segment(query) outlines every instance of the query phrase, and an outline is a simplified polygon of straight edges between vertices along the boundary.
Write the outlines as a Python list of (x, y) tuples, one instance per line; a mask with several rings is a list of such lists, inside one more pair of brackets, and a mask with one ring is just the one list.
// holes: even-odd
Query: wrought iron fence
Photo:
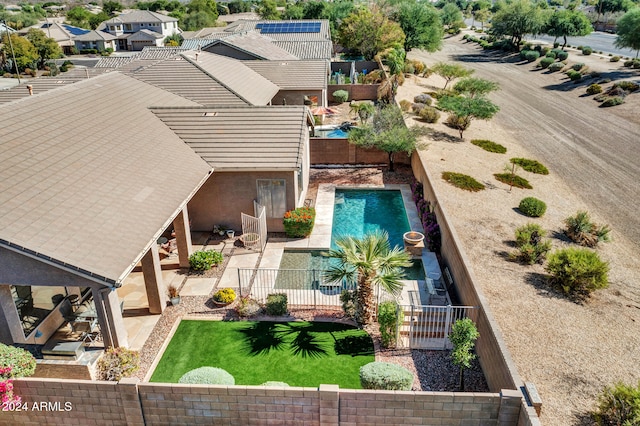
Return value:
[(468, 318), (477, 323), (478, 308), (471, 306), (450, 306), (399, 305), (402, 321), (398, 331), (398, 337), (397, 341), (399, 346), (415, 349), (425, 349), (438, 350), (451, 349), (452, 345), (448, 338), (452, 326), (458, 319)]

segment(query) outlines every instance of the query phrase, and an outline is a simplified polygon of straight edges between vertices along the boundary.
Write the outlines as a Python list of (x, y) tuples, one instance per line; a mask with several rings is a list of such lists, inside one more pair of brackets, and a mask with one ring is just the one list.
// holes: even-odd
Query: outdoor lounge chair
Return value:
[(84, 342), (85, 346), (88, 346), (96, 342), (98, 339), (99, 330), (97, 328), (97, 321), (95, 320), (91, 321), (87, 320), (76, 320), (71, 323), (72, 329), (74, 333), (81, 333), (80, 340)]

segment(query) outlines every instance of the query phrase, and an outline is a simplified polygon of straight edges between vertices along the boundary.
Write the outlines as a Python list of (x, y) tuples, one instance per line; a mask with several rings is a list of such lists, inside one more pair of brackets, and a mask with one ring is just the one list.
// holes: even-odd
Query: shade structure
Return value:
[(328, 107), (327, 107), (322, 106), (311, 109), (312, 114), (317, 116), (322, 115), (332, 115), (337, 113), (337, 111), (333, 109)]

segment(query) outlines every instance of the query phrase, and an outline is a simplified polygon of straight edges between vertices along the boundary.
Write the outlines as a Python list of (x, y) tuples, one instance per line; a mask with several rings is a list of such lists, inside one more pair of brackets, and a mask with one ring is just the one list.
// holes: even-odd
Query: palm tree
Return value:
[(374, 286), (379, 286), (396, 297), (404, 287), (401, 280), (405, 274), (401, 268), (411, 266), (409, 254), (399, 247), (390, 248), (387, 231), (378, 231), (359, 238), (349, 236), (340, 238), (336, 241), (337, 249), (331, 249), (326, 256), (337, 260), (325, 273), (325, 279), (332, 281), (344, 281), (357, 284), (356, 310), (355, 319), (360, 326), (366, 326), (372, 322), (374, 313)]

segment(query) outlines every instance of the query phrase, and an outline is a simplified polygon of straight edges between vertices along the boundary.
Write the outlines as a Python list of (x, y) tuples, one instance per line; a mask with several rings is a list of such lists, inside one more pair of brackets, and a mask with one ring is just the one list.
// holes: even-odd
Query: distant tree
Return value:
[(123, 8), (122, 4), (117, 1), (107, 1), (103, 2), (102, 10), (109, 15), (113, 15), (115, 11), (116, 12), (120, 12), (124, 9)]
[(405, 35), (404, 50), (409, 51), (414, 48), (418, 48), (433, 52), (437, 50), (441, 47), (443, 34), (443, 26), (438, 12), (434, 7), (429, 4), (405, 1), (400, 4), (394, 13), (394, 20), (399, 23)]
[(303, 2), (303, 19), (329, 19), (331, 5), (327, 2), (314, 0)]
[(596, 28), (598, 28), (600, 21), (601, 15), (605, 15), (608, 13), (613, 13), (622, 11), (626, 11), (633, 7), (633, 3), (626, 0), (598, 0), (596, 4), (597, 15), (596, 22)]
[(482, 97), (477, 97), (473, 98), (464, 96), (455, 96), (448, 95), (441, 97), (438, 101), (438, 106), (443, 110), (451, 113), (453, 115), (445, 122), (451, 127), (456, 128), (459, 132), (461, 140), (463, 137), (463, 132), (470, 126), (472, 119), (489, 120), (499, 111), (499, 107), (486, 98)]
[(165, 47), (166, 46), (179, 46), (181, 45), (183, 40), (181, 35), (177, 33), (167, 36), (164, 40)]
[[(2, 37), (3, 46), (1, 51), (6, 59), (5, 69), (10, 72), (14, 72), (13, 55), (15, 55), (16, 63), (18, 68), (21, 72), (28, 68), (36, 68), (39, 57), (37, 50), (29, 40), (16, 34), (10, 34), (10, 43), (6, 31)], [(13, 45), (13, 54), (11, 53), (10, 45)]]
[(92, 14), (88, 21), (89, 25), (89, 28), (94, 29), (95, 29), (103, 22), (111, 18), (112, 17), (103, 11), (102, 11), (97, 14)]
[(563, 50), (567, 44), (567, 36), (585, 36), (591, 33), (593, 29), (589, 20), (583, 12), (576, 10), (555, 10), (550, 16), (543, 31), (548, 35), (555, 37), (554, 44), (558, 37), (563, 37), (564, 42), (562, 48)]
[(474, 19), (481, 22), (481, 28), (484, 32), (484, 23), (488, 21), (491, 17), (491, 13), (489, 9), (480, 9), (474, 12)]
[(217, 6), (215, 0), (193, 0), (186, 5), (186, 11), (180, 23), (182, 28), (189, 31), (197, 30), (202, 28), (215, 26), (218, 15)]
[(439, 62), (434, 65), (431, 69), (432, 72), (443, 77), (446, 81), (443, 89), (446, 89), (447, 85), (452, 81), (458, 78), (463, 78), (471, 75), (474, 71), (466, 68), (458, 64)]
[(38, 70), (44, 68), (45, 63), (51, 59), (56, 59), (63, 56), (63, 52), (57, 42), (52, 38), (47, 37), (45, 33), (42, 30), (30, 28), (26, 35), (27, 40), (35, 47), (39, 57), (37, 63)]
[(355, 8), (354, 2), (349, 0), (338, 0), (326, 4), (330, 5), (327, 11), (328, 13), (328, 19), (329, 19), (332, 38), (334, 42), (338, 40), (339, 29), (338, 29), (343, 20), (353, 12)]
[(491, 32), (498, 36), (507, 36), (511, 37), (511, 42), (517, 47), (520, 43), (526, 34), (531, 34), (535, 35), (540, 33), (544, 26), (545, 22), (545, 16), (537, 5), (528, 0), (517, 0), (504, 6), (493, 15)]
[(614, 45), (619, 48), (623, 48), (625, 47), (636, 50), (636, 57), (637, 59), (640, 52), (640, 8), (634, 8), (621, 17), (617, 22), (617, 37)]
[(465, 78), (456, 83), (453, 88), (455, 92), (465, 95), (471, 98), (478, 96), (482, 96), (499, 89), (499, 84), (496, 82), (479, 78)]
[(66, 21), (71, 25), (82, 28), (90, 28), (89, 19), (93, 16), (88, 10), (83, 7), (79, 6), (75, 6), (68, 11), (66, 15)]
[(391, 47), (400, 46), (404, 45), (405, 36), (399, 24), (390, 20), (377, 9), (360, 8), (345, 18), (340, 26), (338, 40), (341, 45), (363, 55), (366, 60), (372, 60), (377, 53)]
[(463, 19), (462, 13), (460, 8), (453, 3), (446, 3), (442, 8), (440, 12), (440, 17), (443, 25), (447, 27), (451, 27), (455, 24), (461, 22)]
[(453, 326), (451, 332), (448, 337), (454, 347), (451, 354), (452, 363), (460, 368), (459, 385), (459, 390), (464, 391), (464, 369), (471, 368), (471, 361), (476, 358), (473, 349), (476, 341), (479, 336), (479, 333), (473, 321), (468, 318), (456, 320)]
[(303, 6), (298, 3), (287, 3), (285, 10), (283, 14), (283, 19), (303, 19), (304, 15), (304, 11)]
[(231, 14), (249, 12), (251, 9), (251, 3), (250, 1), (240, 0), (235, 0), (228, 3), (229, 10)]
[(275, 0), (260, 0), (256, 11), (261, 18), (265, 20), (277, 20), (281, 19), (280, 14), (277, 9), (277, 5)]

